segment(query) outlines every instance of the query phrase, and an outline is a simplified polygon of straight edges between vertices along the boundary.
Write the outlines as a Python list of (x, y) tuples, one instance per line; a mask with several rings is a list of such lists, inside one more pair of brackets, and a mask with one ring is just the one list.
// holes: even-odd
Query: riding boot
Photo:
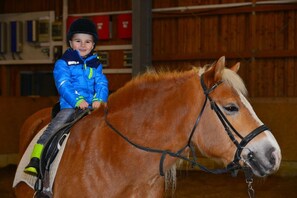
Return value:
[(39, 172), (39, 164), (41, 156), (44, 146), (45, 145), (40, 144), (36, 143), (38, 144), (35, 144), (31, 155), (31, 159), (29, 163), (26, 167), (24, 171), (25, 172), (29, 174), (37, 176)]

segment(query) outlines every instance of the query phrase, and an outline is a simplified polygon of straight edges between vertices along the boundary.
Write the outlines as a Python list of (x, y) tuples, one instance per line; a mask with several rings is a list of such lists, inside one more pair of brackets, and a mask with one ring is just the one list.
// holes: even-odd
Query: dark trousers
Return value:
[(40, 144), (44, 145), (49, 139), (51, 136), (57, 132), (59, 128), (63, 126), (66, 122), (70, 120), (75, 111), (75, 109), (69, 108), (65, 109), (61, 109), (57, 114), (52, 120), (49, 124), (45, 131), (43, 133), (38, 140), (37, 143)]

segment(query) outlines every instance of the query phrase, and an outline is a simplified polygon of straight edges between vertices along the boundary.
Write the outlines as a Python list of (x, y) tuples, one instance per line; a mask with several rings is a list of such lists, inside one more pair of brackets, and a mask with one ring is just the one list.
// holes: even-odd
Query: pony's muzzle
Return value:
[(279, 167), (280, 163), (280, 158), (279, 153), (274, 147), (270, 147), (270, 148), (265, 149), (264, 153), (260, 152), (254, 153), (253, 151), (249, 151), (246, 155), (243, 155), (243, 156), (245, 163), (249, 165), (254, 173), (256, 175), (260, 177), (264, 177), (273, 173), (277, 171)]

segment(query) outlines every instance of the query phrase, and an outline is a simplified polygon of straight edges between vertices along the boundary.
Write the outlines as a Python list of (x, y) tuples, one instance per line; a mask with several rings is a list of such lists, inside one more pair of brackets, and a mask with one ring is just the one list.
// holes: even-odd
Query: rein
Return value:
[[(253, 174), (251, 169), (244, 161), (244, 166), (242, 167), (239, 162), (241, 159), (240, 155), (245, 147), (251, 140), (264, 131), (270, 129), (264, 125), (259, 126), (246, 136), (244, 137), (235, 129), (227, 119), (214, 100), (209, 95), (216, 87), (220, 85), (224, 81), (220, 81), (214, 84), (211, 88), (207, 88), (204, 82), (204, 74), (202, 74), (200, 79), (201, 85), (204, 91), (205, 99), (203, 105), (192, 129), (187, 143), (186, 145), (176, 152), (161, 149), (146, 147), (133, 142), (110, 123), (107, 118), (108, 113), (108, 109), (106, 107), (104, 116), (106, 124), (116, 133), (126, 141), (130, 144), (141, 150), (148, 152), (156, 153), (160, 153), (161, 155), (159, 166), (160, 175), (164, 177), (164, 162), (166, 155), (178, 158), (191, 163), (193, 166), (197, 166), (202, 170), (209, 173), (218, 174), (225, 173), (230, 171), (234, 177), (238, 171), (238, 170), (242, 169), (245, 173), (246, 181), (248, 185), (248, 193), (250, 197), (254, 197), (254, 191), (252, 185), (253, 180), (252, 178)], [(193, 145), (191, 140), (198, 125), (207, 103), (207, 100), (209, 100), (211, 105), (211, 109), (214, 110), (219, 119), (224, 127), (227, 134), (231, 140), (237, 148), (232, 162), (228, 164), (226, 168), (220, 169), (209, 169), (197, 162), (197, 159)], [(188, 146), (193, 157), (193, 160), (183, 155), (182, 154)], [(254, 154), (251, 151), (248, 155), (249, 160), (253, 160)], [(235, 138), (234, 134), (241, 139), (240, 144)]]
[[(156, 153), (160, 153), (161, 157), (159, 167), (159, 171), (161, 176), (164, 176), (164, 170), (163, 166), (166, 155), (171, 155), (169, 156), (179, 158), (181, 159), (191, 163), (193, 167), (194, 166), (198, 166), (203, 171), (216, 174), (228, 172), (227, 171), (226, 169), (222, 169), (212, 170), (208, 169), (202, 165), (198, 163), (196, 157), (194, 148), (190, 141), (193, 134), (198, 124), (203, 111), (207, 100), (205, 100), (202, 111), (200, 113), (197, 119), (193, 128), (188, 142), (186, 145), (176, 152), (173, 152), (169, 150), (165, 150), (161, 149), (147, 147), (143, 146), (131, 141), (128, 137), (124, 135), (118, 130), (108, 121), (107, 117), (108, 113), (108, 109), (106, 107), (104, 116), (106, 124), (116, 133), (126, 141), (130, 144), (139, 149), (148, 152)], [(182, 155), (182, 152), (188, 147), (189, 147), (192, 153), (194, 160)]]
[[(176, 152), (172, 152), (174, 151), (160, 149), (147, 147), (143, 146), (131, 141), (129, 138), (122, 133), (109, 122), (107, 118), (108, 112), (108, 108), (105, 108), (105, 115), (104, 113), (105, 122), (107, 125), (109, 127), (117, 134), (130, 144), (139, 149), (148, 152), (156, 153), (160, 153), (161, 157), (159, 165), (159, 171), (161, 176), (164, 176), (164, 168), (163, 166), (166, 155), (170, 155), (169, 156), (178, 158), (188, 162), (192, 164), (192, 166), (196, 166), (200, 168), (202, 170), (209, 173), (218, 174), (225, 173), (229, 171), (230, 170), (225, 168), (223, 169), (216, 169), (212, 170), (207, 168), (201, 164), (197, 162), (197, 158), (195, 152), (195, 150), (191, 141), (193, 135), (202, 115), (204, 111), (207, 102), (207, 98), (206, 97), (202, 108), (199, 114), (191, 131), (188, 141), (186, 145)], [(193, 156), (193, 160), (181, 154), (185, 151), (185, 150), (188, 146)]]

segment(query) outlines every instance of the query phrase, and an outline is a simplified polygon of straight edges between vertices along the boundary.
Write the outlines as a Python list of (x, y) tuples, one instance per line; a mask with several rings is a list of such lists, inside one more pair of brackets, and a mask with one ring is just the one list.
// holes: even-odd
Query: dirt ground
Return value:
[[(244, 198), (248, 198), (247, 187), (243, 174), (240, 173), (237, 177), (233, 177), (229, 174), (217, 175), (201, 172), (203, 171), (177, 171), (177, 188), (175, 198)], [(297, 177), (287, 177), (271, 176), (264, 179), (256, 178), (254, 179), (253, 186), (256, 198), (297, 198)], [(0, 198), (14, 198), (12, 187), (12, 184), (16, 167), (15, 165), (10, 165), (0, 169)]]

